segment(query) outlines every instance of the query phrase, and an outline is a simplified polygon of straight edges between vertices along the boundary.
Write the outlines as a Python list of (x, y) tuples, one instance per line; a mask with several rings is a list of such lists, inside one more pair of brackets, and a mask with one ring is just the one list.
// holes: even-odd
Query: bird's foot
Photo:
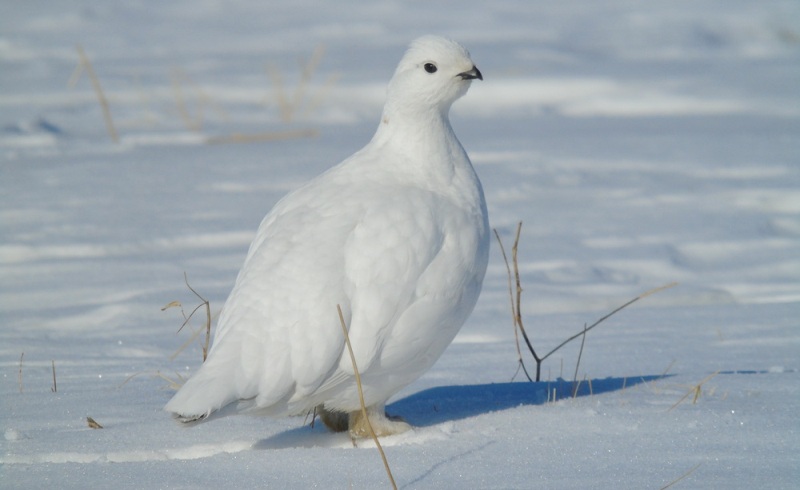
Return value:
[(366, 421), (368, 420), (376, 436), (381, 437), (401, 433), (409, 430), (413, 427), (404, 421), (401, 417), (391, 416), (385, 413), (383, 404), (367, 408), (367, 419), (365, 419), (361, 410), (354, 411), (349, 413), (324, 409), (322, 405), (318, 406), (316, 412), (327, 428), (334, 432), (341, 432), (348, 431), (354, 439), (372, 437)]
[(349, 422), (348, 427), (351, 437), (355, 438), (366, 438), (372, 436), (369, 425), (376, 436), (380, 437), (402, 433), (412, 429), (411, 425), (407, 423), (400, 417), (389, 416), (384, 410), (383, 403), (378, 406), (367, 407), (367, 419), (365, 419), (361, 410), (349, 413)]

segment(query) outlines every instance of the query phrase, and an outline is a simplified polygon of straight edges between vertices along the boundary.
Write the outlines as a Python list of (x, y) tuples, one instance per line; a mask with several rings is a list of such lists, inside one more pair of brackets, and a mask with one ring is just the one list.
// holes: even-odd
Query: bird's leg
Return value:
[[(370, 424), (376, 436), (386, 436), (406, 432), (413, 427), (398, 417), (390, 417), (385, 412), (384, 404), (380, 403), (366, 408), (367, 416)], [(353, 438), (362, 438), (371, 437), (370, 432), (361, 410), (349, 413), (349, 432)]]
[(348, 430), (349, 426), (349, 414), (345, 412), (326, 410), (323, 405), (319, 405), (316, 410), (317, 413), (324, 424), (328, 429), (334, 432), (343, 432)]

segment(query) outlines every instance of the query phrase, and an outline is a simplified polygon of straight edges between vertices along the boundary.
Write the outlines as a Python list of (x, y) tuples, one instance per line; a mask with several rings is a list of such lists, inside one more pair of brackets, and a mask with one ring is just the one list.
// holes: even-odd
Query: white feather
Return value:
[[(185, 419), (199, 419), (233, 402), (245, 400), (244, 407), (275, 415), (303, 413), (322, 403), (329, 410), (355, 411), (360, 407), (350, 359), (346, 353), (336, 305), (342, 307), (361, 376), (367, 405), (381, 404), (428, 369), (450, 343), (474, 307), (486, 269), (489, 241), (487, 213), (481, 185), (465, 152), (453, 132), (448, 119), (450, 105), (466, 91), (477, 72), (466, 50), (454, 41), (429, 35), (413, 42), (390, 81), (382, 120), (374, 137), (362, 150), (282, 199), (263, 220), (230, 295), (223, 308), (208, 359), (164, 408)], [(425, 66), (429, 62), (438, 68), (433, 74)]]

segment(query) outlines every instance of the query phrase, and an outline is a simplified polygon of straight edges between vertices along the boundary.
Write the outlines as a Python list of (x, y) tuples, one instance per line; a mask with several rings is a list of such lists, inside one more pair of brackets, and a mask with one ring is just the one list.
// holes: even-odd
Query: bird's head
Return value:
[(401, 60), (389, 85), (387, 96), (387, 106), (394, 105), (401, 110), (428, 111), (432, 109), (447, 112), (454, 101), (465, 94), (473, 79), (483, 79), (481, 73), (474, 64), (468, 51), (458, 43), (440, 36), (427, 35), (414, 40)]

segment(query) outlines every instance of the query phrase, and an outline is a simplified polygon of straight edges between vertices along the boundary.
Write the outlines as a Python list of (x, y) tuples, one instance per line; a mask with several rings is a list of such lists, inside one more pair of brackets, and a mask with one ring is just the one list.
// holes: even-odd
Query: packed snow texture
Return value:
[[(518, 253), (524, 326), (539, 355), (644, 291), (677, 281), (678, 285), (644, 298), (593, 329), (543, 362), (541, 382), (531, 384), (518, 369), (506, 267), (494, 240), (483, 292), (473, 315), (433, 369), (390, 400), (389, 411), (404, 416), (416, 429), (381, 441), (399, 488), (660, 488), (684, 477), (671, 488), (795, 488), (800, 477), (797, 413), (800, 401), (800, 6), (796, 1), (558, 2), (233, 2), (7, 2), (0, 7), (0, 438), (0, 486), (7, 488), (383, 488), (389, 483), (374, 443), (332, 434), (302, 418), (223, 417), (193, 428), (179, 427), (162, 408), (180, 381), (201, 365), (205, 310), (201, 308), (181, 332), (181, 309), (161, 307), (178, 300), (187, 316), (201, 301), (185, 285), (183, 274), (216, 314), (231, 288), (261, 218), (283, 195), (365, 145), (378, 123), (386, 83), (410, 39), (429, 32), (454, 38), (467, 47), (485, 79), (453, 107), (451, 120), (483, 183), (491, 221), (509, 253), (518, 221), (523, 221)], [(81, 65), (76, 44), (83, 47), (107, 101), (120, 142), (112, 142), (87, 66)], [(536, 367), (524, 343), (520, 348), (529, 373)], [(88, 428), (87, 416), (104, 428)]]

